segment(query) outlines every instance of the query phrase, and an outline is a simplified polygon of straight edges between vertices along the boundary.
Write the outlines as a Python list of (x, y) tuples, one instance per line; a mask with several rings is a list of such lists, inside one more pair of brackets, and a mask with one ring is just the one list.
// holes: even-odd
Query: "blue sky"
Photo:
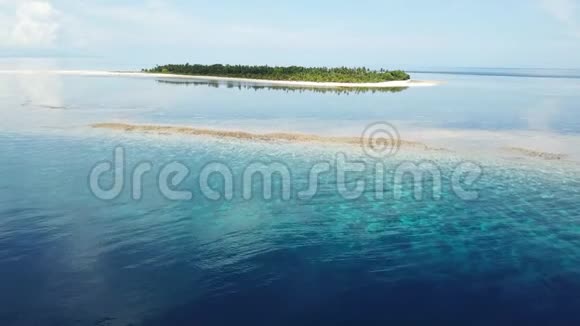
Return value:
[(156, 63), (180, 62), (300, 65), (344, 65), (438, 67), (521, 67), (580, 68), (580, 0), (506, 0), (388, 1), (310, 1), (298, 0), (288, 1), (256, 0), (234, 1), (169, 1), (103, 0), (99, 1), (69, 0), (0, 0), (0, 56), (9, 57), (101, 57), (110, 61)]

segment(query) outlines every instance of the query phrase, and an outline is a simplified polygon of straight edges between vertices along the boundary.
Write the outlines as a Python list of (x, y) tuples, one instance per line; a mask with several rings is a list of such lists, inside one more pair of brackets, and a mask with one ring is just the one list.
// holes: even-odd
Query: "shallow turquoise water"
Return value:
[[(473, 154), (481, 131), (555, 136), (549, 140), (574, 153), (575, 136), (580, 130), (575, 83), (563, 85), (553, 80), (484, 79), (489, 77), (449, 77), (448, 84), (439, 88), (409, 89), (399, 93), (344, 95), (167, 84), (145, 79), (1, 75), (0, 188), (0, 324), (108, 325), (229, 324), (240, 321), (255, 324), (383, 324), (390, 322), (434, 320), (476, 324), (520, 322), (562, 324), (580, 321), (577, 309), (580, 303), (580, 173), (574, 161), (558, 162)], [(469, 137), (461, 143), (472, 151), (442, 152), (403, 151), (383, 162), (388, 172), (404, 161), (435, 163), (442, 171), (442, 197), (436, 201), (427, 190), (422, 200), (413, 199), (411, 183), (405, 181), (402, 199), (395, 200), (388, 173), (383, 199), (376, 199), (377, 190), (370, 185), (357, 200), (346, 200), (336, 192), (336, 175), (321, 176), (320, 189), (315, 198), (283, 200), (277, 189), (270, 201), (257, 196), (245, 201), (237, 187), (232, 200), (206, 200), (198, 190), (198, 171), (208, 162), (227, 162), (238, 182), (243, 169), (254, 161), (285, 163), (292, 172), (292, 187), (297, 191), (306, 188), (309, 168), (318, 161), (332, 161), (340, 150), (353, 160), (369, 161), (357, 148), (281, 143), (271, 144), (171, 136), (133, 135), (93, 130), (86, 126), (94, 122), (127, 121), (187, 124), (249, 130), (284, 130), (357, 135), (369, 120), (395, 121), (402, 135), (418, 135), (421, 129), (460, 131)], [(87, 182), (93, 165), (111, 159), (116, 146), (125, 148), (128, 168), (149, 161), (154, 169), (144, 177), (143, 199), (132, 200), (129, 185), (111, 202), (93, 196)], [(182, 162), (192, 172), (179, 187), (193, 190), (192, 201), (172, 201), (163, 197), (156, 184), (160, 168), (172, 161)], [(475, 161), (485, 172), (470, 189), (480, 192), (478, 200), (464, 201), (450, 190), (453, 167), (467, 160)], [(375, 182), (370, 171), (349, 178), (349, 187), (358, 179)], [(433, 139), (436, 144), (447, 138)]]

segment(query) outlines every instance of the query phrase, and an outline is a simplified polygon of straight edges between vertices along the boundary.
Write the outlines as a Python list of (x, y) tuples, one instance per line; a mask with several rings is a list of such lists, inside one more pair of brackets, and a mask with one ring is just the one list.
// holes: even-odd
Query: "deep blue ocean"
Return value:
[[(580, 321), (580, 110), (580, 79), (432, 74), (415, 74), (413, 78), (443, 80), (440, 86), (388, 92), (341, 93), (201, 83), (178, 83), (150, 78), (97, 77), (72, 75), (1, 73), (0, 82), (0, 325), (396, 325), (403, 324), (514, 325), (578, 325)], [(380, 160), (386, 170), (384, 188), (376, 188), (376, 175), (370, 170), (354, 173), (346, 181), (350, 190), (362, 179), (367, 185), (360, 196), (349, 200), (337, 192), (338, 176), (330, 172), (319, 177), (317, 194), (305, 200), (297, 194), (308, 187), (310, 167), (321, 162), (335, 162), (337, 152), (373, 167), (376, 162), (357, 148), (313, 143), (269, 142), (110, 131), (90, 128), (91, 123), (111, 122), (171, 124), (257, 132), (277, 131), (356, 136), (372, 121), (389, 121), (404, 138), (446, 150), (405, 150)], [(274, 178), (272, 198), (244, 198), (239, 185), (244, 169), (254, 163), (283, 163), (291, 172), (291, 197), (283, 198), (280, 178)], [(123, 148), (126, 159), (122, 192), (112, 200), (99, 199), (89, 187), (91, 170), (102, 161), (112, 161), (115, 148)], [(235, 182), (232, 200), (206, 198), (199, 188), (200, 171), (211, 162), (221, 162), (230, 168)], [(436, 181), (428, 181), (422, 198), (415, 198), (413, 185), (408, 178), (396, 185), (392, 172), (404, 162), (434, 164), (442, 174), (439, 197), (430, 188)], [(157, 185), (164, 166), (177, 161), (191, 172), (172, 190), (191, 190), (191, 200), (170, 200)], [(468, 187), (478, 198), (466, 200), (453, 191), (455, 168), (468, 161), (481, 168), (482, 174)], [(148, 162), (152, 170), (144, 175), (140, 199), (132, 197), (131, 168)], [(507, 146), (563, 154), (561, 160), (545, 160), (509, 150)], [(219, 178), (209, 181), (218, 192), (226, 188)], [(251, 188), (257, 194), (265, 182), (259, 179)], [(111, 185), (113, 177), (106, 173), (102, 187)], [(403, 192), (399, 198), (394, 195), (398, 185)]]

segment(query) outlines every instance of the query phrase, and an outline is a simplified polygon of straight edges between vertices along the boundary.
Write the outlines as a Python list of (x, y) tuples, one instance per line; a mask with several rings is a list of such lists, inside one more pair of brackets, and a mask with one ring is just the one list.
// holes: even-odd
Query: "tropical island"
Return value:
[(187, 64), (179, 64), (159, 65), (151, 69), (143, 69), (142, 72), (147, 73), (180, 75), (199, 76), (220, 77), (246, 79), (277, 81), (309, 82), (326, 83), (379, 83), (410, 80), (410, 75), (401, 70), (394, 70), (390, 71), (385, 69), (373, 70), (363, 67), (354, 68), (342, 67), (335, 68), (290, 66), (286, 67), (274, 66), (225, 65), (219, 64), (209, 65), (193, 64), (185, 63)]

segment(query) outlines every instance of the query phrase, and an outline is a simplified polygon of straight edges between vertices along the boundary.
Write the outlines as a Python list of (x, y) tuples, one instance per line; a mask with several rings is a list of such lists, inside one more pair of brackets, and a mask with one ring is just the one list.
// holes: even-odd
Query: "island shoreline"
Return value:
[(87, 70), (0, 70), (0, 73), (9, 74), (42, 74), (73, 75), (103, 77), (113, 76), (122, 77), (153, 78), (161, 78), (191, 80), (234, 82), (245, 83), (257, 85), (272, 86), (303, 87), (326, 88), (350, 88), (354, 89), (363, 88), (374, 88), (378, 89), (383, 88), (422, 87), (428, 87), (440, 85), (441, 81), (427, 81), (415, 80), (393, 81), (370, 83), (319, 82), (301, 81), (268, 80), (264, 79), (254, 79), (231, 77), (186, 75), (165, 73), (156, 73), (125, 71), (109, 71)]

